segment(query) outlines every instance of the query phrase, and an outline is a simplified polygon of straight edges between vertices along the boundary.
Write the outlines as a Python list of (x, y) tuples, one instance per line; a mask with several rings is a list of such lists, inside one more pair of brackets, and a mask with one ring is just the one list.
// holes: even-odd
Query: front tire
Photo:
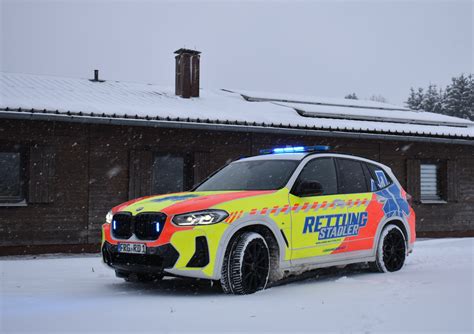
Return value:
[(376, 261), (369, 263), (371, 269), (376, 272), (394, 272), (399, 270), (403, 267), (406, 257), (407, 249), (405, 236), (401, 229), (395, 225), (389, 224), (382, 230), (377, 247), (376, 254)]
[(267, 244), (263, 236), (255, 232), (244, 232), (235, 238), (230, 244), (225, 256), (221, 276), (221, 284), (222, 288), (225, 293), (242, 294), (250, 294), (265, 289), (268, 282), (270, 270), (270, 252)]

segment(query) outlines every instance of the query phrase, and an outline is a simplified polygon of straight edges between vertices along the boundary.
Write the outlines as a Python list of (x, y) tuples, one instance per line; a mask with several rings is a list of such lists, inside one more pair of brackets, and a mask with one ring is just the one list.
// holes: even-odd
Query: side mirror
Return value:
[(323, 189), (322, 185), (318, 181), (314, 181), (308, 180), (309, 181), (304, 181), (300, 183), (296, 190), (296, 191), (295, 195), (301, 197), (307, 197), (321, 195), (323, 194)]

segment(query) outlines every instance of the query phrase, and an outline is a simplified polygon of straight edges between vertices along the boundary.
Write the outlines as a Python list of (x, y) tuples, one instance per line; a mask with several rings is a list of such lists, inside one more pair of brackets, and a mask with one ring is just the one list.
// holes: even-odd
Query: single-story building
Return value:
[(99, 250), (100, 228), (108, 209), (120, 203), (143, 195), (174, 192), (188, 189), (225, 163), (236, 158), (258, 154), (260, 149), (288, 145), (330, 145), (333, 151), (360, 155), (389, 165), (407, 191), (414, 197), (418, 236), (474, 236), (474, 123), (468, 120), (370, 101), (295, 96), (227, 89), (215, 90), (199, 88), (199, 52), (181, 49), (176, 54), (176, 87), (170, 88), (147, 84), (101, 80), (96, 71), (94, 79), (76, 79), (24, 74), (0, 73), (0, 255), (13, 254), (71, 251), (75, 252)]

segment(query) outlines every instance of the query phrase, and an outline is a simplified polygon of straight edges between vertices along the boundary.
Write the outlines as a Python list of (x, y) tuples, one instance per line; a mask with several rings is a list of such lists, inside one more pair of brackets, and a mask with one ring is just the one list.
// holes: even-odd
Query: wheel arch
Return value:
[(384, 227), (390, 224), (394, 225), (400, 228), (400, 229), (403, 233), (405, 238), (406, 243), (408, 244), (409, 240), (409, 237), (407, 229), (403, 222), (400, 220), (395, 220), (397, 219), (387, 222), (384, 226)]
[(279, 276), (278, 271), (288, 249), (282, 235), (280, 230), (275, 223), (264, 220), (254, 219), (231, 225), (227, 230), (221, 240), (217, 254), (216, 254), (213, 279), (220, 279), (223, 262), (225, 255), (228, 250), (229, 246), (238, 235), (243, 232), (255, 232), (261, 234), (266, 241), (270, 251), (271, 262), (271, 269), (270, 278), (276, 279)]
[(404, 234), (407, 252), (409, 250), (410, 246), (410, 231), (409, 227), (408, 222), (400, 217), (396, 216), (397, 217), (392, 217), (382, 222), (379, 226), (377, 230), (376, 239), (374, 243), (373, 248), (374, 255), (376, 253), (380, 237), (383, 230), (386, 226), (391, 224), (397, 226), (402, 232)]

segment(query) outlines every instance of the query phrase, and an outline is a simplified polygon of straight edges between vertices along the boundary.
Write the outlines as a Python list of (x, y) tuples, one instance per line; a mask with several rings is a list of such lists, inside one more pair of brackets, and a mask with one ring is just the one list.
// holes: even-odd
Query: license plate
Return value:
[(119, 245), (118, 243), (118, 252), (121, 253), (143, 254), (146, 254), (146, 244), (125, 243), (124, 243), (120, 243)]

